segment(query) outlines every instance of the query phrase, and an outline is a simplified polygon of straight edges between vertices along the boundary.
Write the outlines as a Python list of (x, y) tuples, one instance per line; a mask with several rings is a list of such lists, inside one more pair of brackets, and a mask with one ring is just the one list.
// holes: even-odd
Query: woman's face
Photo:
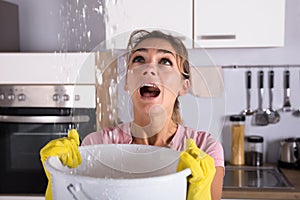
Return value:
[(136, 46), (131, 55), (129, 60), (126, 87), (129, 91), (134, 105), (134, 109), (138, 109), (139, 112), (144, 112), (149, 113), (149, 110), (155, 105), (159, 105), (160, 111), (162, 107), (168, 116), (168, 114), (172, 113), (175, 101), (178, 95), (181, 95), (184, 85), (187, 80), (183, 80), (177, 61), (177, 56), (174, 49), (170, 43), (163, 39), (150, 38), (152, 39), (146, 39)]

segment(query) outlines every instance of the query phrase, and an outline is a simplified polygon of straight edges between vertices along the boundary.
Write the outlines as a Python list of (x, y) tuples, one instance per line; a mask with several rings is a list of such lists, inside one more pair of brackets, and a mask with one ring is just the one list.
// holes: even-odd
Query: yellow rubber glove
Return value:
[(214, 177), (216, 171), (213, 158), (202, 151), (198, 148), (193, 139), (188, 139), (186, 142), (186, 151), (180, 152), (180, 157), (177, 168), (177, 172), (185, 169), (190, 168), (192, 175), (188, 179), (189, 184), (188, 189), (187, 200), (211, 200), (211, 184)]
[(78, 132), (74, 129), (73, 129), (68, 132), (68, 137), (61, 138), (57, 139), (51, 141), (41, 149), (40, 154), (41, 159), (44, 169), (45, 172), (48, 179), (48, 184), (46, 192), (45, 197), (46, 200), (52, 200), (52, 183), (50, 174), (46, 169), (45, 165), (44, 164), (48, 157), (53, 156), (58, 156), (63, 164), (68, 166), (69, 167), (74, 168), (78, 166), (82, 161), (80, 153), (78, 147), (80, 142), (79, 141), (79, 136)]

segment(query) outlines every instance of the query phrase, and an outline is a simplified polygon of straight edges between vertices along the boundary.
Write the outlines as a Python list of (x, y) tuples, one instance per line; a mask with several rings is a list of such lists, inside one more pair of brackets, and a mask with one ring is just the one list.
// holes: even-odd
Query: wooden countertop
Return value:
[(283, 190), (275, 189), (262, 189), (258, 190), (254, 189), (249, 190), (245, 189), (223, 189), (222, 195), (222, 199), (230, 198), (232, 199), (236, 198), (247, 199), (251, 198), (252, 199), (279, 199), (283, 200), (300, 199), (300, 170), (286, 169), (281, 168), (280, 170), (281, 170), (288, 180), (294, 187), (294, 189), (281, 189)]

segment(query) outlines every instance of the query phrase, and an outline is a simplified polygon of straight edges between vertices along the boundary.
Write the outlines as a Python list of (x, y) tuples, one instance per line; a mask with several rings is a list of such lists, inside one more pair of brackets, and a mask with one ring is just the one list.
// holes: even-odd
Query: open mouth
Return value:
[(144, 97), (155, 97), (159, 96), (160, 92), (160, 89), (156, 86), (158, 85), (152, 84), (144, 84), (140, 87), (139, 91), (141, 96)]

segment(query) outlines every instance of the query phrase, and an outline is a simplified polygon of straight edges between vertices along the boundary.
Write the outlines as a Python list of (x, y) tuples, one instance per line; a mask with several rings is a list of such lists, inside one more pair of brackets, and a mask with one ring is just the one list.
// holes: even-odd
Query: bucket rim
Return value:
[(45, 162), (46, 169), (49, 171), (51, 176), (52, 180), (56, 178), (53, 176), (57, 176), (59, 175), (65, 177), (69, 177), (73, 179), (79, 180), (96, 181), (104, 181), (108, 183), (113, 182), (117, 182), (121, 184), (123, 182), (127, 185), (129, 184), (140, 183), (140, 181), (147, 182), (160, 181), (164, 180), (165, 181), (171, 179), (175, 176), (183, 176), (187, 177), (191, 175), (191, 171), (189, 168), (169, 174), (157, 176), (149, 177), (128, 178), (104, 178), (79, 175), (74, 176), (65, 171), (59, 170), (51, 166), (50, 162), (54, 159), (60, 162), (59, 157), (57, 156), (50, 156)]
[[(101, 181), (105, 180), (107, 182), (113, 181), (117, 181), (122, 182), (122, 181), (131, 182), (139, 181), (143, 180), (143, 181), (147, 180), (152, 181), (155, 179), (159, 180), (163, 179), (167, 179), (171, 178), (176, 175), (179, 176), (183, 176), (187, 177), (187, 176), (191, 175), (191, 170), (188, 168), (184, 170), (167, 174), (147, 177), (122, 178), (112, 178), (98, 177), (94, 177), (82, 175), (77, 175), (75, 176), (69, 173), (69, 170), (72, 170), (72, 168), (68, 168), (67, 166), (63, 166), (58, 156), (50, 156), (45, 162), (46, 169), (50, 172), (51, 176), (60, 175), (66, 177), (73, 178), (71, 179), (77, 178), (82, 178), (86, 180), (95, 181), (93, 180)], [(89, 154), (89, 149), (91, 150), (99, 148), (101, 148), (101, 146), (117, 146), (121, 148), (124, 147), (130, 147), (130, 149), (134, 146), (138, 148), (139, 147), (147, 148), (151, 150), (158, 150), (162, 149), (178, 154), (178, 159), (179, 157), (180, 152), (166, 147), (162, 147), (146, 145), (136, 144), (95, 144), (97, 145), (92, 145), (82, 146), (78, 147), (81, 154), (85, 151)], [(67, 170), (63, 170), (58, 169), (51, 164), (50, 162), (59, 162), (59, 166), (60, 165)]]

